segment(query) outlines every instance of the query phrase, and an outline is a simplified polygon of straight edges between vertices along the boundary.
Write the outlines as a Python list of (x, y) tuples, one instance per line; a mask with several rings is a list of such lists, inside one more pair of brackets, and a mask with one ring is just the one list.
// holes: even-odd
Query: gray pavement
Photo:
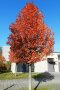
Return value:
[[(40, 86), (41, 88), (41, 86), (45, 87), (49, 86), (47, 87), (52, 87), (53, 89), (54, 90), (60, 90), (60, 73), (44, 73), (46, 77), (42, 78), (38, 78), (34, 77), (32, 79), (32, 87), (36, 88), (34, 89), (36, 90), (38, 86), (39, 87)], [(27, 87), (28, 89), (28, 77), (27, 79), (23, 79), (9, 80), (0, 80), (0, 90), (25, 90), (22, 88)], [(39, 75), (39, 74), (38, 73), (38, 75)]]

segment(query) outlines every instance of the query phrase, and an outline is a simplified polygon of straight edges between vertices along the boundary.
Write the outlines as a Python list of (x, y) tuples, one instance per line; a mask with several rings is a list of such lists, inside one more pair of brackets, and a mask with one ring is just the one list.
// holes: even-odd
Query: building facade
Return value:
[[(32, 72), (39, 72), (37, 73), (44, 72), (60, 72), (60, 52), (55, 52), (51, 54), (45, 58), (46, 60), (35, 63), (32, 65)], [(28, 72), (29, 71), (28, 67), (28, 63), (27, 65), (22, 63), (17, 64), (15, 63), (11, 63), (11, 70), (13, 73), (20, 72)], [(2, 54), (5, 58), (6, 61), (9, 61), (9, 55), (10, 47), (9, 46), (5, 46), (3, 47), (2, 48)], [(1, 51), (0, 50), (0, 52), (1, 52)]]
[(46, 60), (38, 62), (34, 64), (35, 68), (34, 67), (34, 72), (60, 72), (60, 52), (55, 52), (46, 57)]

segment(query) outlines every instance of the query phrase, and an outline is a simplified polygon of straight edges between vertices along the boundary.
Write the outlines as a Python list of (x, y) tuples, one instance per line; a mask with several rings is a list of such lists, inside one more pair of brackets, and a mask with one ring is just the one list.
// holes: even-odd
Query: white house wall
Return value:
[(45, 61), (41, 61), (34, 64), (34, 72), (47, 72), (48, 70), (47, 63), (46, 59)]
[(55, 72), (59, 72), (59, 68), (58, 61), (59, 63), (58, 59), (58, 55), (60, 55), (60, 53), (56, 52), (54, 53), (50, 54), (52, 55), (47, 56), (47, 58), (54, 58), (54, 60), (56, 64), (54, 66)]
[(53, 53), (46, 57), (46, 60), (38, 62), (34, 64), (34, 72), (44, 72), (48, 71), (49, 73), (48, 67), (48, 63), (47, 58), (53, 58), (56, 64), (55, 63), (54, 68), (55, 72), (59, 72), (59, 63), (60, 61), (58, 61), (58, 55), (60, 55), (60, 53), (58, 52), (54, 53)]
[(11, 63), (11, 71), (14, 73), (16, 73), (16, 63)]
[(55, 63), (56, 63), (54, 67), (55, 67), (55, 72), (59, 72), (58, 61), (58, 53), (55, 53), (54, 55), (54, 59)]
[(8, 46), (3, 46), (2, 49), (2, 56), (4, 56), (5, 60), (8, 61), (9, 61), (9, 55), (10, 47)]
[(59, 72), (58, 62), (57, 61), (54, 67), (55, 69), (55, 72)]

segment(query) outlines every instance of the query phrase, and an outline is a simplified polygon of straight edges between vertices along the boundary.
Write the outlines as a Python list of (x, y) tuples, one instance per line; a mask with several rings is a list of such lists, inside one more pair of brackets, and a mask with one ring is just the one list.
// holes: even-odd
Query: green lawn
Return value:
[(37, 90), (52, 90), (47, 87), (43, 87), (45, 88), (41, 87), (36, 89)]
[[(16, 75), (11, 72), (7, 72), (5, 73), (0, 73), (0, 80), (13, 79), (19, 79), (24, 78), (28, 78), (28, 73), (22, 73), (18, 74), (15, 76)], [(35, 78), (41, 78), (46, 77), (44, 75), (40, 74), (32, 73), (32, 77)]]
[(11, 73), (13, 72), (7, 72), (5, 73), (1, 73), (0, 76), (0, 80), (12, 79), (16, 79), (27, 78), (28, 77), (28, 73), (22, 74), (21, 73), (16, 75), (15, 77), (15, 74)]
[[(36, 90), (53, 90), (48, 87), (38, 87)], [(29, 90), (27, 88), (22, 88), (21, 90)], [(34, 90), (33, 88), (32, 90)], [(20, 89), (19, 89), (20, 90)]]

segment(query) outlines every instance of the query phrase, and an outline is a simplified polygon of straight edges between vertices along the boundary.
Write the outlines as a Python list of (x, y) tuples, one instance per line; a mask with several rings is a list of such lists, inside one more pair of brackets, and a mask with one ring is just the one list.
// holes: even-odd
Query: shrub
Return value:
[(6, 71), (5, 59), (1, 54), (0, 57), (0, 72), (4, 71), (5, 69)]
[(7, 71), (11, 71), (11, 62), (10, 61), (6, 61), (6, 65), (5, 63), (7, 70)]

